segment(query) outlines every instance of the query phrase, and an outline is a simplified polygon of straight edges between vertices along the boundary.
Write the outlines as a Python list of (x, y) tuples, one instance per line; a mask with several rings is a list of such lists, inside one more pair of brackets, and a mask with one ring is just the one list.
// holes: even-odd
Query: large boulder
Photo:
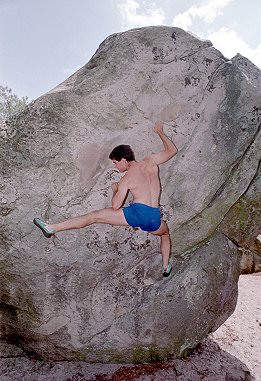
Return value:
[[(105, 40), (89, 62), (63, 83), (28, 106), (26, 110), (8, 122), (1, 134), (1, 228), (1, 328), (3, 340), (46, 359), (84, 359), (90, 361), (145, 361), (186, 355), (210, 332), (219, 327), (235, 309), (241, 254), (234, 234), (231, 238), (229, 224), (221, 225), (234, 207), (248, 190), (256, 175), (260, 159), (260, 133), (259, 128), (260, 90), (237, 62), (229, 61), (207, 41), (203, 41), (176, 27), (149, 27), (112, 35)], [(119, 176), (108, 160), (108, 154), (115, 145), (126, 143), (133, 147), (138, 160), (148, 154), (163, 149), (160, 140), (152, 131), (153, 122), (159, 119), (165, 121), (165, 130), (179, 148), (178, 156), (161, 167), (162, 189), (162, 213), (171, 230), (173, 271), (169, 278), (162, 278), (158, 237), (128, 227), (94, 226), (78, 231), (67, 231), (47, 241), (31, 222), (35, 216), (55, 222), (95, 209), (109, 207), (112, 195), (110, 186)]]

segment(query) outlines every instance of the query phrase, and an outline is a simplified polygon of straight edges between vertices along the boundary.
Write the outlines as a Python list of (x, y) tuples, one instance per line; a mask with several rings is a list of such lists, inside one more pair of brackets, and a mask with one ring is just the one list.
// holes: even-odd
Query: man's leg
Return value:
[(165, 221), (162, 221), (159, 229), (151, 233), (158, 236), (160, 236), (161, 242), (161, 247), (162, 261), (163, 269), (166, 270), (168, 266), (171, 248), (171, 243), (168, 226), (167, 225)]
[(101, 209), (102, 210), (93, 211), (81, 216), (72, 218), (56, 224), (47, 224), (48, 229), (56, 231), (54, 232), (59, 232), (67, 230), (76, 229), (80, 229), (95, 223), (108, 224), (119, 226), (124, 226), (128, 225), (125, 219), (122, 208), (117, 210), (111, 208)]

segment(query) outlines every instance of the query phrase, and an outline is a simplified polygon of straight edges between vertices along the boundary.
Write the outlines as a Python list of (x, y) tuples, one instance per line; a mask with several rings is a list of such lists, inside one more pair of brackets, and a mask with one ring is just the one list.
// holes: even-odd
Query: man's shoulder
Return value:
[(151, 166), (157, 166), (157, 164), (154, 159), (154, 155), (153, 154), (148, 156), (147, 156), (143, 158), (142, 163), (143, 161), (146, 165)]

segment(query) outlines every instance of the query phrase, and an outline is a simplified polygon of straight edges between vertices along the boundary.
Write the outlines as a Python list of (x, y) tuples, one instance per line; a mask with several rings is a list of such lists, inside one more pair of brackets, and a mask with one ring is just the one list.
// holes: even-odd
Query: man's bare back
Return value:
[(142, 203), (152, 207), (159, 207), (160, 184), (158, 167), (149, 157), (145, 157), (142, 161), (138, 162), (133, 162), (128, 170), (126, 174), (121, 180), (119, 184), (119, 189), (122, 185), (126, 185), (133, 197), (133, 203)]

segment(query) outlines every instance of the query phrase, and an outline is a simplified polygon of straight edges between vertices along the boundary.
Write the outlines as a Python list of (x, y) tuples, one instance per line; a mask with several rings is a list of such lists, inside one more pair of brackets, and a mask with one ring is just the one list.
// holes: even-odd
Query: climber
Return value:
[[(173, 142), (164, 134), (162, 122), (156, 122), (153, 130), (160, 138), (164, 146), (164, 150), (146, 157), (140, 161), (136, 161), (134, 153), (129, 145), (120, 145), (114, 148), (109, 156), (115, 166), (121, 173), (127, 172), (118, 183), (113, 183), (111, 187), (113, 192), (112, 203), (112, 207), (90, 212), (84, 215), (77, 217), (55, 224), (48, 224), (38, 218), (33, 219), (34, 224), (41, 229), (45, 237), (49, 238), (53, 235), (59, 232), (72, 229), (80, 229), (95, 223), (119, 226), (128, 226), (136, 227), (160, 237), (161, 241), (162, 267), (163, 265), (162, 273), (164, 277), (169, 276), (172, 267), (169, 261), (171, 246), (169, 231), (166, 222), (162, 220), (159, 207), (160, 187), (160, 183), (158, 171), (158, 165), (164, 163), (173, 157), (177, 153), (177, 149)], [(123, 207), (124, 202), (129, 191), (133, 198), (133, 203), (126, 207)]]

